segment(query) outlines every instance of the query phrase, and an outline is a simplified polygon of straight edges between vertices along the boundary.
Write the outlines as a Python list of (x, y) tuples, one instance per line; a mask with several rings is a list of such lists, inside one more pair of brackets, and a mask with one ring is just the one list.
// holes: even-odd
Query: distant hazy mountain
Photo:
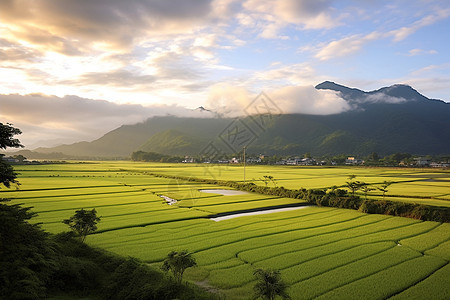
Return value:
[[(450, 104), (442, 101), (427, 98), (408, 85), (395, 85), (368, 92), (327, 81), (316, 86), (316, 88), (336, 91), (346, 100), (352, 109), (339, 114), (329, 115), (286, 114), (277, 117), (272, 124), (263, 131), (258, 133), (258, 137), (248, 148), (250, 152), (267, 154), (300, 155), (309, 151), (312, 155), (341, 154), (365, 155), (376, 152), (383, 155), (398, 152), (406, 152), (414, 154), (450, 154)], [(217, 141), (219, 134), (234, 120), (225, 118), (187, 118), (166, 116), (151, 118), (144, 122), (133, 125), (125, 125), (107, 133), (102, 137), (92, 142), (82, 142), (50, 148), (38, 148), (33, 151), (41, 153), (63, 153), (68, 156), (109, 158), (116, 157), (129, 157), (133, 151), (139, 150), (182, 155), (196, 155), (211, 141)]]

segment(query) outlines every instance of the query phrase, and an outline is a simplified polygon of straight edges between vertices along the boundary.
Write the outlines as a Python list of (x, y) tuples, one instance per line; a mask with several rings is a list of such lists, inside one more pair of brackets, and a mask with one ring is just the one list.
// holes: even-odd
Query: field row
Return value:
[[(283, 279), (290, 285), (289, 293), (293, 299), (327, 298), (379, 299), (384, 298), (408, 299), (412, 297), (446, 299), (450, 298), (450, 225), (382, 215), (368, 215), (356, 211), (331, 208), (310, 207), (299, 210), (242, 217), (216, 222), (206, 218), (213, 214), (297, 203), (299, 200), (248, 193), (243, 195), (228, 196), (200, 192), (203, 188), (213, 189), (222, 187), (151, 176), (152, 172), (183, 176), (208, 176), (203, 166), (171, 165), (112, 162), (108, 163), (75, 164), (21, 167), (19, 180), (22, 184), (20, 190), (0, 191), (0, 197), (16, 198), (12, 202), (33, 206), (38, 215), (35, 222), (42, 222), (45, 229), (57, 233), (68, 229), (61, 221), (71, 216), (75, 210), (96, 208), (102, 218), (98, 232), (88, 237), (88, 243), (125, 256), (137, 257), (158, 267), (169, 251), (187, 249), (193, 252), (199, 267), (186, 270), (186, 279), (212, 286), (230, 299), (248, 299), (252, 297), (252, 288), (255, 283), (253, 273), (256, 268), (280, 268)], [(444, 173), (385, 169), (293, 168), (252, 166), (248, 171), (249, 177), (275, 173), (279, 185), (291, 182), (297, 187), (320, 183), (322, 187), (345, 181), (348, 172), (357, 173), (361, 180), (374, 183), (395, 179), (398, 192), (416, 196), (425, 201), (434, 201), (423, 197), (430, 195), (444, 195), (450, 193), (444, 182), (447, 178)], [(238, 179), (241, 169), (229, 166), (220, 171), (223, 178)], [(174, 205), (167, 205), (160, 195), (168, 196), (179, 201)]]

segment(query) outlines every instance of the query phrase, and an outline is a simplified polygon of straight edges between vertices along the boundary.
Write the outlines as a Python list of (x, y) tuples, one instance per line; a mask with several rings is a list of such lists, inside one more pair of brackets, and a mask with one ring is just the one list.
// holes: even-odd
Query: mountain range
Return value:
[[(440, 100), (430, 99), (421, 94), (410, 86), (398, 84), (368, 92), (326, 81), (314, 87), (318, 89), (334, 91), (347, 102), (350, 109), (342, 113), (329, 115), (284, 114), (274, 117), (264, 129), (257, 132), (247, 148), (250, 153), (272, 155), (301, 155), (307, 152), (317, 156), (342, 154), (351, 155), (365, 155), (375, 152), (381, 155), (402, 152), (420, 155), (450, 154), (450, 104)], [(91, 142), (81, 142), (49, 148), (38, 148), (31, 151), (24, 150), (16, 152), (30, 158), (127, 158), (135, 151), (155, 152), (174, 155), (198, 155), (210, 142), (217, 143), (221, 141), (221, 134), (237, 119), (216, 117), (192, 118), (169, 116), (151, 117), (142, 123), (131, 125), (124, 125)], [(254, 117), (249, 116), (238, 119), (243, 122), (251, 123)], [(233, 152), (233, 149), (225, 148), (222, 151)]]

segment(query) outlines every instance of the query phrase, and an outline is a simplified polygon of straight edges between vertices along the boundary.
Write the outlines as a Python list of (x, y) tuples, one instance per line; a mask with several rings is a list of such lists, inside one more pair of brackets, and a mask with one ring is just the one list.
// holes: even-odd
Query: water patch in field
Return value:
[(161, 195), (159, 197), (163, 198), (166, 202), (169, 205), (173, 205), (177, 203), (177, 200), (171, 198), (167, 196)]
[(306, 206), (292, 207), (287, 207), (283, 208), (271, 209), (267, 210), (250, 212), (240, 213), (233, 214), (220, 217), (210, 218), (210, 220), (217, 222), (221, 221), (245, 216), (258, 215), (274, 213), (279, 212), (289, 211), (306, 208), (310, 206), (304, 205)]
[(235, 190), (217, 189), (203, 189), (198, 191), (205, 193), (207, 193), (220, 194), (226, 196), (230, 196), (239, 195), (248, 194), (247, 192)]

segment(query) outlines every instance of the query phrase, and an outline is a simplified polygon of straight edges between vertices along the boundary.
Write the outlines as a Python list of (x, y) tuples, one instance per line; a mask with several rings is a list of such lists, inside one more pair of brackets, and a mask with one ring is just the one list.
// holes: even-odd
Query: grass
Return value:
[[(158, 268), (168, 251), (187, 249), (193, 252), (198, 264), (197, 268), (188, 269), (184, 277), (192, 282), (200, 282), (217, 290), (229, 299), (247, 299), (253, 296), (252, 288), (255, 281), (253, 271), (257, 268), (280, 268), (283, 279), (290, 284), (290, 294), (293, 299), (326, 298), (355, 298), (374, 299), (393, 297), (397, 299), (422, 298), (446, 299), (449, 294), (450, 228), (448, 223), (443, 224), (383, 215), (368, 215), (356, 211), (333, 208), (311, 207), (293, 211), (243, 217), (217, 222), (207, 219), (211, 214), (296, 203), (300, 200), (248, 193), (244, 195), (228, 196), (198, 192), (205, 188), (224, 188), (219, 186), (152, 176), (151, 173), (179, 176), (207, 178), (215, 177), (222, 180), (242, 180), (242, 166), (211, 166), (195, 165), (119, 162), (98, 162), (54, 165), (18, 166), (20, 189), (0, 190), (0, 198), (15, 198), (12, 202), (33, 206), (38, 215), (35, 222), (42, 222), (45, 229), (55, 233), (68, 229), (62, 222), (80, 208), (95, 208), (103, 219), (99, 224), (99, 231), (86, 239), (89, 244), (109, 250), (120, 255), (137, 257)], [(372, 168), (346, 168), (270, 166), (247, 166), (247, 179), (255, 178), (254, 182), (260, 186), (265, 183), (255, 180), (265, 175), (275, 176), (278, 186), (289, 188), (322, 188), (346, 184), (348, 174), (358, 175), (356, 179), (377, 185), (385, 181), (394, 181), (386, 195), (386, 199), (416, 202), (449, 207), (450, 199), (450, 172), (439, 170)], [(159, 195), (165, 195), (178, 200), (177, 205), (168, 206)], [(371, 192), (368, 197), (382, 199), (380, 192)]]

